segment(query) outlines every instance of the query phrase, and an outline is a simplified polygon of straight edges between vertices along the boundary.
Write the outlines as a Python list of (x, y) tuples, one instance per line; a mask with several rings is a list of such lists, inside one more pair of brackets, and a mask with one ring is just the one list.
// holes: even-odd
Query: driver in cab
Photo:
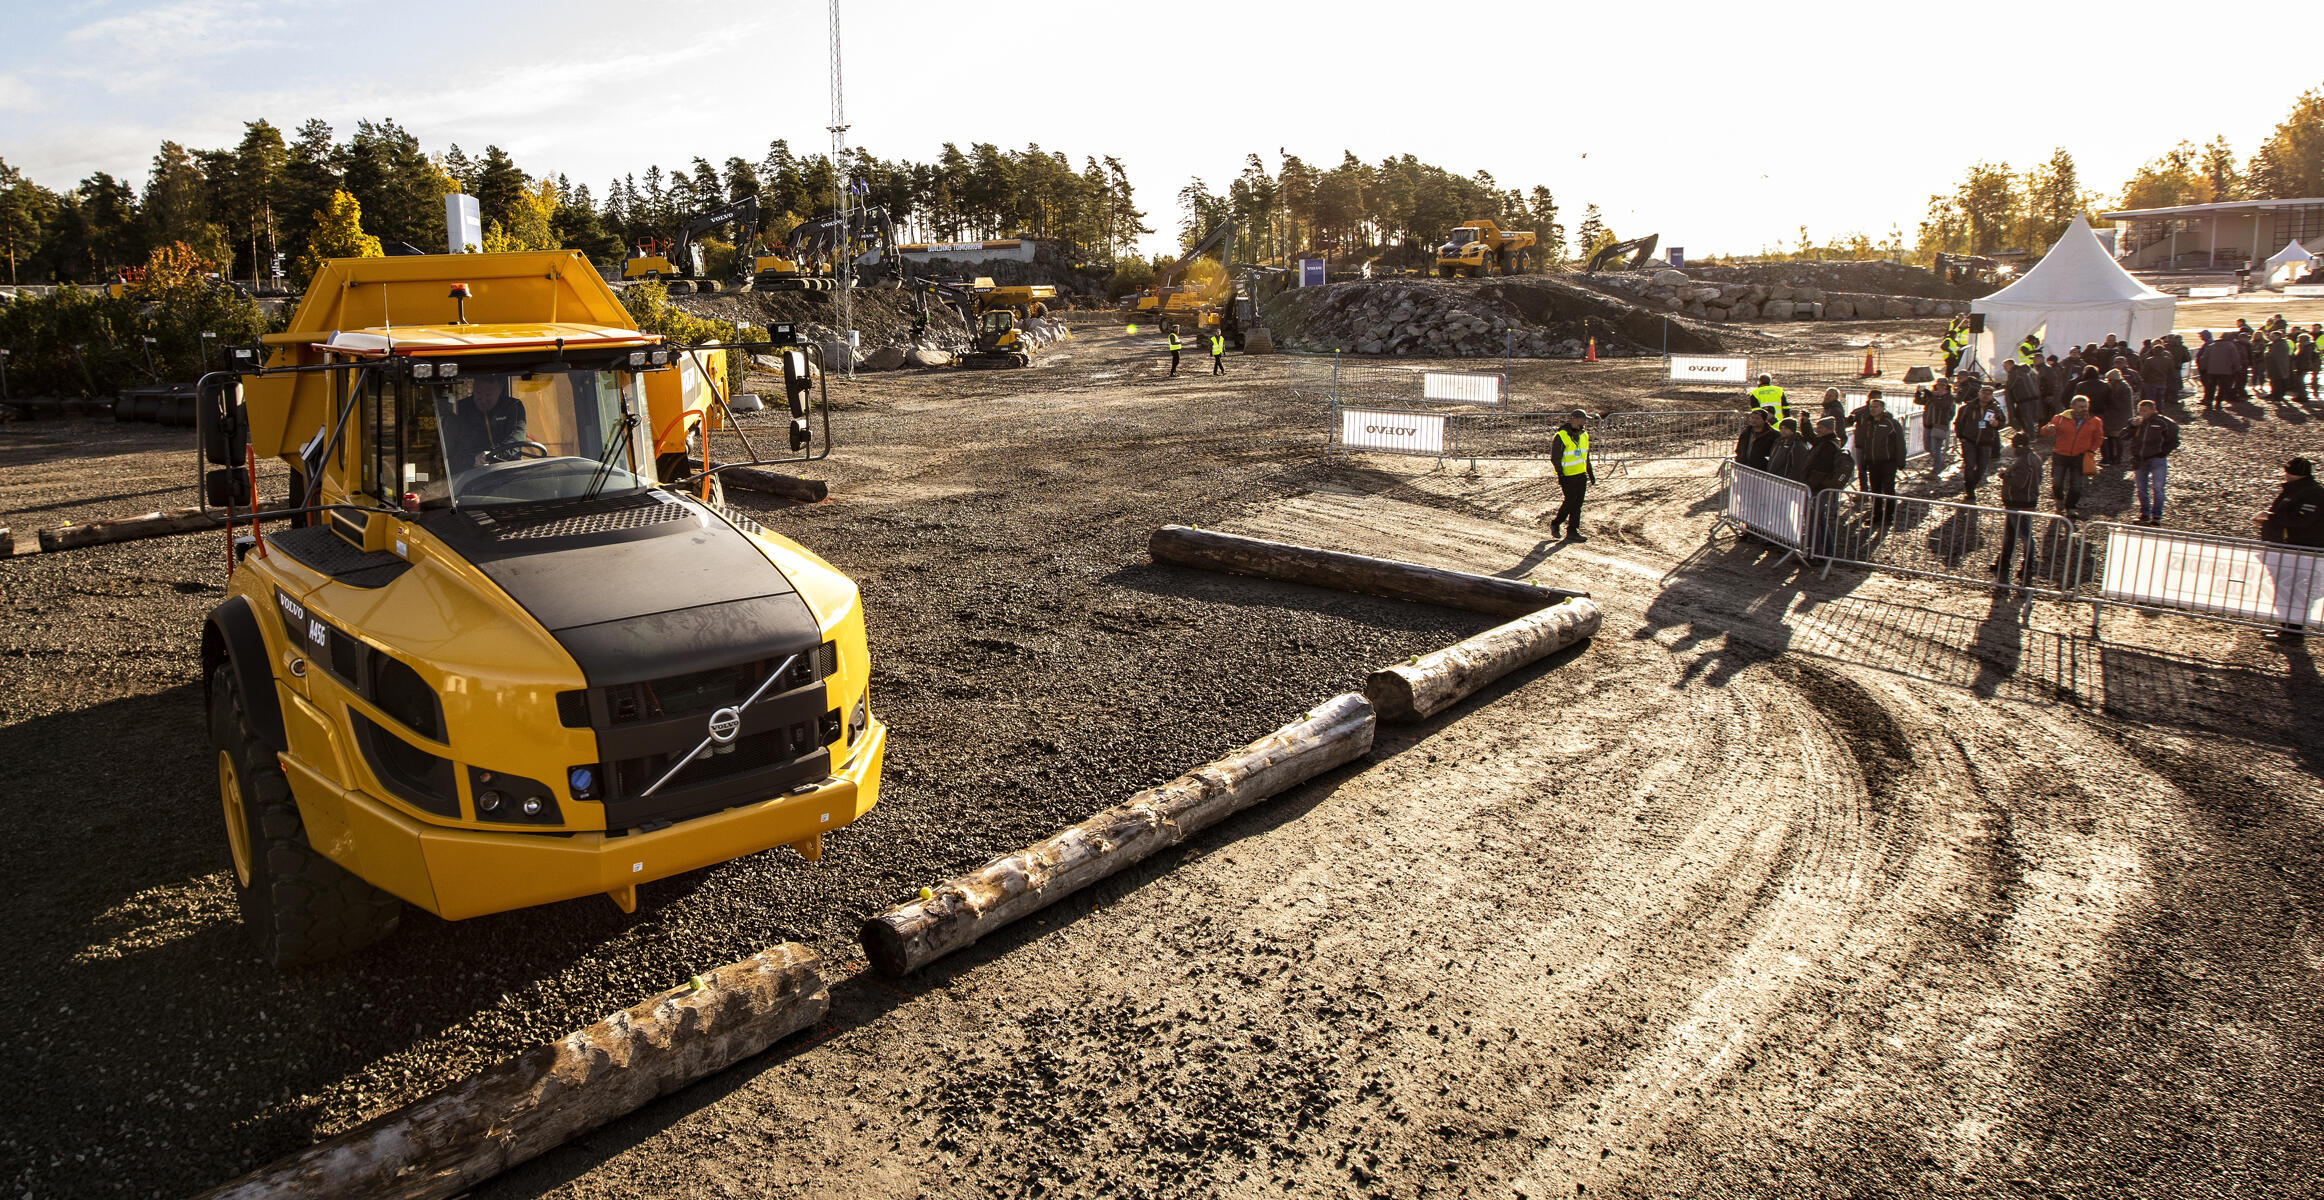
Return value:
[(507, 393), (506, 377), (474, 376), (472, 391), (458, 400), (446, 430), (447, 457), (456, 471), (516, 459), (527, 439), (526, 408), (521, 400)]

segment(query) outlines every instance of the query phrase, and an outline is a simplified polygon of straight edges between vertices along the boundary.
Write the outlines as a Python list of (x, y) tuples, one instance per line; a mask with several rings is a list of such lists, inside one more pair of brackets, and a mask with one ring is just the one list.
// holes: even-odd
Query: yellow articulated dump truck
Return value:
[(1446, 243), (1439, 247), (1436, 265), (1440, 277), (1520, 274), (1528, 269), (1537, 240), (1534, 231), (1501, 230), (1491, 219), (1476, 219), (1453, 229)]
[[(200, 643), (220, 801), (242, 915), (266, 954), (286, 967), (349, 952), (390, 933), (407, 903), (452, 920), (600, 894), (632, 911), (640, 885), (777, 846), (817, 859), (823, 835), (860, 817), (876, 802), (886, 731), (870, 712), (864, 616), (857, 586), (818, 556), (722, 506), (686, 445), (725, 409), (717, 354), (641, 333), (584, 257), (562, 251), (334, 260), (315, 279), (290, 327), (203, 384), (200, 439), (209, 501), (232, 504), (227, 598), (207, 617)], [(793, 452), (815, 458), (810, 348), (787, 342), (780, 326), (773, 342), (724, 347), (781, 355)], [(279, 457), (295, 472), (291, 509), (257, 515), (247, 465)], [(261, 529), (252, 515), (291, 517)]]

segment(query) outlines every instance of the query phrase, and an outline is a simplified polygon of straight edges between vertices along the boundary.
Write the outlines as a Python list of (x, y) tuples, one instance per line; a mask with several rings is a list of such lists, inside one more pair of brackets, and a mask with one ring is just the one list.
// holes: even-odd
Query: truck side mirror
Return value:
[(247, 438), (242, 386), (238, 378), (223, 378), (212, 376), (204, 379), (198, 391), (196, 409), (201, 444), (205, 460), (212, 466), (237, 467), (243, 465)]
[(811, 444), (812, 438), (809, 422), (812, 380), (804, 350), (790, 348), (781, 351), (784, 389), (789, 415), (789, 431), (790, 449), (803, 452)]

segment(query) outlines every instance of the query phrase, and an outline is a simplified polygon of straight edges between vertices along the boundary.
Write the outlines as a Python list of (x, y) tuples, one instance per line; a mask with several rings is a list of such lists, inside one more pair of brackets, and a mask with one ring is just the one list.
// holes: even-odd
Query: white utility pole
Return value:
[(845, 119), (842, 73), (840, 0), (829, 0), (829, 72), (831, 156), (840, 239), (840, 262), (835, 264), (842, 343), (848, 350), (848, 378), (853, 378), (855, 340), (852, 319), (853, 245), (848, 217), (850, 185), (845, 156), (847, 124)]

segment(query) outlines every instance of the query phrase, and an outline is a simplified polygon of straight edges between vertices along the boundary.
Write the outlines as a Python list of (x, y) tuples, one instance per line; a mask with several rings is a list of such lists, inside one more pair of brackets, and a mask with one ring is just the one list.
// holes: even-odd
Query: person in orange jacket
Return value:
[(2099, 449), (2105, 438), (2104, 421), (2090, 413), (2090, 400), (2086, 395), (2076, 394), (2068, 411), (2054, 418), (2041, 432), (2054, 439), (2052, 447), (2052, 495), (2062, 514), (2071, 516), (2082, 497), (2085, 456)]

